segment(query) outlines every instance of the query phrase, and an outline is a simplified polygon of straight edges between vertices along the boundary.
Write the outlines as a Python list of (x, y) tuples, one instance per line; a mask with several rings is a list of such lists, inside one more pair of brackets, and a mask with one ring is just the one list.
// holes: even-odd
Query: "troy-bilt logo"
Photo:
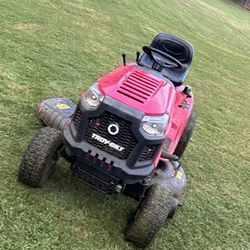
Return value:
[(114, 135), (118, 134), (119, 132), (119, 125), (114, 123), (112, 125), (111, 123), (108, 127), (108, 130), (109, 134)]
[(121, 151), (124, 150), (124, 147), (122, 147), (109, 140), (94, 133), (92, 133), (92, 138), (106, 145), (107, 145), (108, 143), (109, 147), (116, 149), (117, 151)]

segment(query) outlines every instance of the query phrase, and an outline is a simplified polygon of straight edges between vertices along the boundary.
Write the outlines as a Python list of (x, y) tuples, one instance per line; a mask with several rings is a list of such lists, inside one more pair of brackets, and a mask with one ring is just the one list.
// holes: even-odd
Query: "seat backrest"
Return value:
[(170, 34), (165, 33), (161, 33), (156, 36), (151, 44), (151, 46), (169, 54), (180, 61), (181, 63), (186, 64), (191, 64), (194, 52), (193, 46), (189, 43), (183, 39), (177, 36)]
[[(171, 34), (165, 33), (160, 33), (155, 37), (150, 46), (157, 49), (162, 51), (172, 56), (177, 59), (181, 62), (183, 66), (181, 69), (175, 68), (161, 68), (161, 74), (173, 82), (177, 86), (181, 85), (184, 81), (189, 71), (192, 61), (194, 53), (194, 49), (192, 45), (183, 39), (177, 36)], [(152, 60), (145, 54), (141, 57), (140, 64), (151, 68), (153, 64)]]

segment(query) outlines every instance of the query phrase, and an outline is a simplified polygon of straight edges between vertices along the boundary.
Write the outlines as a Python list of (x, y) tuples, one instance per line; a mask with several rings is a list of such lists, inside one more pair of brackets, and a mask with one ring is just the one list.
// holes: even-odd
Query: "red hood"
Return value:
[(175, 96), (175, 91), (173, 86), (165, 80), (161, 78), (155, 76), (135, 66), (135, 64), (131, 64), (126, 66), (122, 66), (118, 68), (114, 71), (106, 75), (98, 80), (99, 87), (103, 94), (111, 97), (138, 110), (143, 111), (147, 115), (159, 116), (166, 113), (170, 113), (171, 109)]

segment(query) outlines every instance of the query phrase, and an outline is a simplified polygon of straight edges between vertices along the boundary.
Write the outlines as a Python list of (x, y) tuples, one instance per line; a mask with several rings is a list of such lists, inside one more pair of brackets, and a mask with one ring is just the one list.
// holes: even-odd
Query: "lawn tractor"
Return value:
[(193, 46), (182, 38), (166, 33), (161, 33), (155, 37), (150, 46), (144, 46), (142, 55), (137, 51), (135, 63), (126, 63), (126, 54), (122, 55), (123, 65), (96, 81), (87, 91), (83, 92), (77, 105), (67, 98), (53, 98), (42, 101), (38, 106), (38, 115), (45, 125), (29, 144), (21, 163), (19, 171), (19, 180), (26, 185), (37, 188), (43, 186), (53, 171), (59, 157), (65, 158), (71, 164), (71, 171), (74, 176), (106, 194), (112, 195), (120, 192), (133, 197), (140, 202), (133, 218), (126, 228), (125, 238), (140, 247), (146, 247), (151, 243), (159, 230), (169, 219), (173, 217), (177, 207), (183, 204), (186, 181), (186, 176), (179, 162), (179, 158), (183, 155), (196, 124), (196, 115), (193, 110), (194, 98), (191, 87), (183, 83), (190, 69), (194, 52)]

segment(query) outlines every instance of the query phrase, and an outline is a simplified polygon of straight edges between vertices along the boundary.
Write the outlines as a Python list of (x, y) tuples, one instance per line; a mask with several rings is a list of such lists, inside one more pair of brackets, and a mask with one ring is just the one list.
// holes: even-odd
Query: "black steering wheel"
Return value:
[(144, 46), (143, 49), (144, 52), (154, 61), (158, 64), (163, 67), (170, 68), (182, 68), (182, 64), (179, 60), (168, 54), (158, 49), (148, 46)]

